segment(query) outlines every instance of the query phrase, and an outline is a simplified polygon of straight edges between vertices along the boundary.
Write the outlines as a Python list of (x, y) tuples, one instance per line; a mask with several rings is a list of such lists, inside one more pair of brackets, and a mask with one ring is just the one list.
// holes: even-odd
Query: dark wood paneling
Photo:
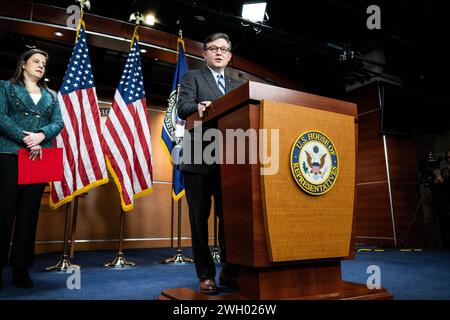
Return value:
[(379, 134), (380, 112), (377, 111), (360, 117), (358, 121), (359, 130), (358, 137), (358, 150), (357, 173), (357, 183), (364, 183), (378, 181), (386, 181), (387, 179), (385, 158), (384, 155), (384, 148), (382, 136)]
[(341, 288), (341, 270), (339, 260), (334, 262), (315, 264), (306, 264), (299, 267), (283, 268), (267, 268), (256, 270), (252, 268), (240, 268), (240, 293), (245, 296), (251, 299), (265, 300), (270, 299), (288, 299), (294, 297), (301, 297), (319, 295), (338, 295)]
[(356, 238), (357, 242), (363, 242), (360, 237), (367, 238), (379, 237), (384, 238), (389, 238), (393, 237), (393, 232), (389, 198), (388, 184), (386, 182), (382, 183), (377, 183), (361, 185), (357, 186), (358, 193), (356, 217)]
[[(361, 243), (394, 246), (394, 239), (382, 239), (394, 236), (392, 218), (388, 188), (388, 178), (385, 155), (383, 137), (380, 133), (381, 121), (381, 112), (378, 97), (378, 84), (374, 83), (350, 92), (347, 100), (357, 103), (358, 108), (359, 140), (358, 146), (357, 179), (356, 242)], [(412, 137), (398, 136), (386, 136), (386, 147), (388, 155), (389, 173), (390, 177), (394, 219), (398, 246), (404, 246), (408, 244), (402, 242), (411, 219), (411, 215), (418, 203), (417, 166), (415, 141)], [(418, 221), (413, 227), (408, 238), (423, 241), (423, 221)]]
[(419, 191), (417, 161), (416, 152), (416, 142), (414, 138), (409, 136), (386, 136), (389, 164), (389, 170), (391, 182), (393, 206), (398, 243), (399, 246), (405, 247), (413, 245), (418, 246), (424, 246), (426, 241), (422, 209), (419, 205), (420, 197)]
[(66, 8), (62, 8), (48, 5), (35, 3), (33, 6), (33, 20), (41, 22), (48, 22), (52, 21), (52, 24), (66, 25), (68, 20), (69, 16), (66, 12)]
[(378, 92), (378, 86), (377, 82), (365, 86), (357, 89), (353, 91), (348, 95), (346, 100), (355, 103), (357, 103), (358, 107), (358, 115), (373, 111), (380, 109), (380, 104)]
[(20, 18), (31, 19), (31, 15), (32, 9), (33, 4), (31, 2), (17, 1), (9, 1), (6, 6), (3, 2), (1, 6), (0, 4), (0, 15), (3, 16), (9, 17)]
[[(319, 294), (307, 296), (301, 296), (294, 298), (297, 300), (391, 300), (395, 297), (384, 288), (378, 289), (368, 289), (366, 284), (360, 284), (343, 281), (340, 284), (340, 289), (337, 293), (323, 294)], [(172, 289), (164, 290), (158, 300), (199, 300), (203, 301), (208, 300), (219, 300), (223, 301), (230, 300), (249, 300), (249, 298), (245, 296), (237, 294), (208, 295), (186, 288), (178, 288)], [(277, 289), (280, 287), (277, 282), (274, 287)]]
[(419, 186), (417, 183), (399, 182), (391, 182), (396, 229), (399, 245), (403, 246), (419, 245), (423, 246), (426, 242), (425, 231), (424, 227), (422, 210), (419, 205), (420, 197)]
[(413, 137), (391, 136), (386, 137), (387, 142), (387, 146), (391, 181), (400, 181), (416, 183), (418, 180), (418, 172), (416, 152), (416, 142)]

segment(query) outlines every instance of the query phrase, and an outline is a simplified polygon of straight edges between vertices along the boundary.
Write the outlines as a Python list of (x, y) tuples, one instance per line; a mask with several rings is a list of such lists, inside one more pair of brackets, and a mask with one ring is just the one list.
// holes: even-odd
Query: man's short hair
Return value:
[(203, 45), (204, 50), (208, 49), (207, 48), (207, 44), (218, 39), (222, 39), (226, 40), (230, 49), (232, 45), (228, 35), (224, 33), (215, 33), (210, 35), (204, 40)]

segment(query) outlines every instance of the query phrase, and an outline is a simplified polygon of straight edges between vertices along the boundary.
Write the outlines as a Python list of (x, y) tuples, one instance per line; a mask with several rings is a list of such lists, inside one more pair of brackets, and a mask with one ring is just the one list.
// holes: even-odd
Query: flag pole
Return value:
[[(73, 257), (74, 235), (73, 231), (75, 230), (76, 226), (77, 215), (78, 205), (78, 199), (76, 197), (76, 211), (72, 218), (72, 222), (70, 218), (71, 208), (71, 202), (67, 203), (66, 209), (65, 222), (64, 240), (63, 249), (63, 253), (59, 260), (57, 264), (46, 268), (46, 271), (53, 271), (66, 272), (70, 267), (80, 269), (79, 265), (72, 264), (70, 261), (70, 257)], [(75, 43), (77, 42), (79, 33), (82, 25), (84, 26), (83, 18), (84, 12), (84, 8), (90, 9), (90, 4), (89, 0), (75, 0), (80, 3), (80, 18), (78, 22)], [(68, 239), (69, 235), (70, 225), (72, 225), (71, 244), (70, 255), (69, 257), (69, 252)]]
[[(175, 255), (173, 257), (169, 258), (163, 260), (162, 263), (166, 264), (173, 263), (192, 263), (194, 259), (186, 257), (182, 254), (181, 242), (181, 238), (182, 216), (182, 209), (181, 200), (180, 198), (177, 202), (178, 220), (177, 241), (177, 247)], [(172, 201), (174, 201), (173, 198)]]
[[(177, 247), (175, 255), (169, 258), (163, 260), (160, 262), (164, 264), (175, 263), (192, 263), (194, 259), (186, 257), (182, 254), (181, 240), (182, 218), (182, 207), (181, 203), (182, 199), (178, 199), (177, 204), (177, 213), (178, 211), (177, 219), (178, 223), (177, 232)], [(171, 212), (172, 220), (171, 227), (172, 225), (171, 236), (171, 247), (173, 247), (173, 225), (174, 207), (175, 201), (172, 196), (172, 208)], [(174, 181), (174, 178), (171, 179)]]
[[(174, 204), (175, 202), (172, 196), (171, 207), (171, 248), (175, 247), (174, 246)], [(173, 181), (172, 182), (173, 184)]]
[(63, 253), (60, 258), (60, 259), (57, 264), (46, 268), (46, 271), (51, 271), (66, 272), (69, 268), (73, 268), (80, 269), (79, 265), (72, 264), (70, 261), (68, 247), (68, 237), (70, 228), (70, 224), (71, 202), (69, 202), (66, 207), (65, 226), (64, 240), (63, 249)]
[[(112, 262), (104, 264), (104, 267), (109, 268), (127, 268), (135, 266), (135, 262), (130, 262), (125, 259), (123, 251), (123, 236), (124, 230), (123, 232), (124, 219), (125, 211), (121, 207), (120, 228), (119, 250), (116, 257)], [(139, 41), (138, 33), (139, 25), (145, 20), (142, 14), (138, 12), (134, 12), (130, 16), (129, 22), (134, 21), (135, 23), (135, 28), (130, 43), (130, 47), (134, 46), (133, 45), (134, 41)]]
[[(174, 256), (170, 258), (164, 259), (161, 263), (167, 264), (172, 263), (192, 263), (193, 259), (186, 257), (182, 254), (181, 241), (182, 216), (182, 210), (181, 197), (177, 201), (177, 211), (178, 213), (177, 218), (178, 222), (177, 237), (177, 247), (176, 252)], [(179, 47), (178, 45), (181, 41), (182, 44), (182, 31), (180, 26), (179, 33), (179, 37), (177, 42), (177, 51), (179, 51)], [(175, 200), (173, 195), (172, 200), (172, 221), (173, 221), (174, 211), (174, 206)], [(172, 230), (171, 247), (173, 247), (173, 222), (172, 223)], [(175, 182), (175, 175), (173, 170), (172, 181), (173, 186)], [(176, 164), (174, 161), (173, 165), (175, 169)], [(177, 90), (179, 90), (179, 85)]]
[(120, 228), (119, 250), (116, 257), (112, 262), (108, 263), (105, 264), (104, 267), (111, 268), (126, 268), (135, 266), (135, 262), (130, 262), (125, 259), (123, 252), (123, 236), (124, 232), (123, 228), (124, 224), (124, 217), (125, 213), (121, 208), (120, 227)]
[[(177, 219), (178, 223), (177, 232), (177, 247), (175, 255), (169, 258), (163, 260), (163, 261), (160, 262), (164, 264), (175, 263), (192, 263), (193, 259), (186, 257), (182, 254), (181, 241), (182, 214), (182, 210), (181, 199), (175, 202), (177, 202), (177, 213), (178, 211)], [(175, 201), (173, 197), (172, 198), (172, 220), (171, 243), (171, 247), (173, 247), (173, 225), (174, 207)], [(173, 176), (172, 181), (174, 181), (174, 177)]]
[(74, 257), (74, 251), (76, 234), (77, 220), (79, 197), (82, 195), (75, 197), (74, 202), (74, 209), (72, 219), (71, 235), (70, 248), (70, 259), (73, 259)]

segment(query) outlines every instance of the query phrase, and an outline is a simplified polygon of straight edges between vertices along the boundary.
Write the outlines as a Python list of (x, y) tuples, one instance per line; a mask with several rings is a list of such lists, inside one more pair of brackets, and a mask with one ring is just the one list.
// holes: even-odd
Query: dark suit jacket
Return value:
[[(206, 67), (204, 68), (187, 72), (184, 76), (180, 84), (180, 89), (178, 97), (178, 114), (181, 119), (185, 119), (192, 114), (198, 112), (198, 103), (204, 101), (214, 101), (221, 97), (222, 93), (219, 89), (211, 71)], [(202, 143), (199, 137), (190, 140), (185, 137), (184, 143), (185, 147), (188, 142), (191, 146), (190, 165), (185, 162), (187, 156), (183, 155), (183, 161), (181, 165), (181, 170), (203, 174), (211, 173), (214, 169), (214, 165), (209, 165), (204, 163), (198, 164), (194, 164), (194, 145), (195, 141), (202, 144), (202, 151), (210, 142)], [(225, 94), (239, 87), (243, 83), (225, 76)], [(217, 127), (217, 123), (211, 122), (213, 123), (208, 123), (208, 127), (203, 127), (203, 132), (209, 128), (213, 127)]]

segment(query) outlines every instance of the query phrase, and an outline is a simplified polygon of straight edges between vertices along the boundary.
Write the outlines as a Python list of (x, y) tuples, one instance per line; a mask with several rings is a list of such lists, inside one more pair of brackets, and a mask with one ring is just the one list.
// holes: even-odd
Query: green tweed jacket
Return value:
[(55, 92), (47, 90), (41, 87), (42, 96), (37, 104), (34, 103), (23, 83), (13, 84), (9, 81), (0, 81), (0, 153), (13, 154), (17, 154), (18, 148), (26, 148), (23, 139), (24, 135), (23, 131), (36, 132), (44, 132), (46, 139), (40, 144), (44, 148), (53, 147), (52, 139), (57, 136), (63, 127), (63, 122), (57, 97)]

